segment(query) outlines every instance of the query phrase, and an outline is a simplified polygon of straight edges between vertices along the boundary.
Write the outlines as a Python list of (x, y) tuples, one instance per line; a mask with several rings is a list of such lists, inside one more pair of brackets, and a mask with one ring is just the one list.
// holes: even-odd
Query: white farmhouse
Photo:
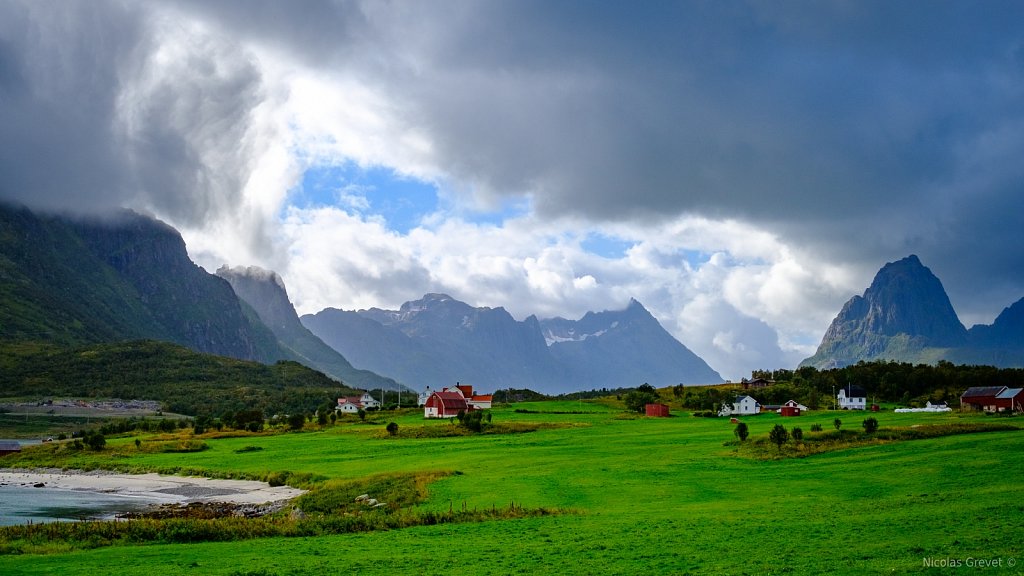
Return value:
[(336, 410), (343, 413), (356, 413), (361, 409), (375, 409), (380, 407), (380, 403), (371, 396), (369, 392), (363, 392), (362, 396), (353, 396), (338, 398)]
[(748, 415), (758, 414), (761, 410), (761, 404), (750, 396), (742, 395), (744, 396), (737, 396), (736, 400), (732, 403), (724, 403), (719, 413), (719, 416)]
[(363, 408), (368, 409), (375, 408), (379, 408), (381, 404), (368, 392), (364, 392), (360, 398), (360, 402)]
[(848, 410), (866, 410), (866, 391), (863, 387), (854, 385), (847, 385), (838, 392), (837, 397), (839, 409)]

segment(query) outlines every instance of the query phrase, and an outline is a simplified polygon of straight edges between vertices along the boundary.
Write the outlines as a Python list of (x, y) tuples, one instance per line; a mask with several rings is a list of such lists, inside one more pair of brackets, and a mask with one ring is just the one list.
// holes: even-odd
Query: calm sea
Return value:
[(2, 485), (0, 489), (0, 525), (14, 525), (31, 523), (114, 518), (115, 514), (133, 511), (141, 511), (154, 504), (160, 504), (158, 500), (139, 497), (61, 489), (15, 485)]
[[(39, 488), (28, 486), (10, 484), (0, 486), (0, 526), (42, 522), (71, 521), (112, 518), (119, 513), (143, 510), (153, 504), (162, 503), (157, 500), (121, 495), (52, 488), (45, 487)], [(23, 445), (38, 444), (41, 440), (15, 439)]]

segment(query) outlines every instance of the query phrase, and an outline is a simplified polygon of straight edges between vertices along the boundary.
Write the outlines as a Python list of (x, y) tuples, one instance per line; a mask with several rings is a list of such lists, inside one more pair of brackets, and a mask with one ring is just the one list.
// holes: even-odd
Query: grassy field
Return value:
[[(216, 474), (288, 472), (351, 480), (384, 472), (455, 471), (430, 485), (430, 497), (419, 507), (431, 510), (517, 506), (573, 509), (573, 514), (489, 522), (440, 525), (329, 537), (273, 538), (224, 543), (120, 546), (45, 555), (0, 556), (1, 574), (129, 574), (134, 573), (272, 575), (341, 573), (392, 574), (951, 574), (950, 561), (973, 573), (1020, 574), (1024, 560), (1024, 431), (992, 432), (872, 445), (782, 460), (756, 459), (723, 444), (735, 440), (728, 420), (682, 416), (666, 419), (632, 418), (604, 404), (585, 402), (521, 403), (494, 411), (494, 421), (567, 424), (530, 433), (439, 438), (389, 438), (382, 428), (387, 419), (371, 425), (349, 421), (323, 431), (207, 440), (211, 449), (194, 453), (140, 453), (117, 459), (118, 465), (152, 469), (186, 467)], [(745, 418), (754, 440), (778, 423), (808, 430), (815, 422), (830, 430), (836, 413), (820, 412), (789, 420), (771, 414)], [(955, 414), (897, 414), (885, 412), (875, 415), (883, 428), (993, 419)], [(396, 418), (399, 427), (448, 426), (447, 422), (425, 423), (416, 413)], [(859, 428), (865, 414), (840, 413), (845, 428)], [(97, 457), (88, 453), (64, 465), (90, 466)], [(114, 439), (109, 445), (130, 444), (133, 439)], [(1001, 565), (977, 566), (980, 560)]]

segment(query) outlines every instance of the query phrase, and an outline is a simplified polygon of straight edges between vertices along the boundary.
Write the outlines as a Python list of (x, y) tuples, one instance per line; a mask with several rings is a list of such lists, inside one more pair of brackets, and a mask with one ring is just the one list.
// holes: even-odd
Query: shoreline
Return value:
[(284, 502), (307, 492), (287, 486), (272, 487), (268, 483), (259, 481), (214, 479), (190, 476), (171, 476), (154, 473), (140, 474), (127, 474), (104, 471), (87, 471), (52, 469), (0, 469), (0, 488), (5, 485), (67, 490), (86, 493), (105, 494), (145, 498), (164, 504), (223, 503), (242, 505), (253, 505)]

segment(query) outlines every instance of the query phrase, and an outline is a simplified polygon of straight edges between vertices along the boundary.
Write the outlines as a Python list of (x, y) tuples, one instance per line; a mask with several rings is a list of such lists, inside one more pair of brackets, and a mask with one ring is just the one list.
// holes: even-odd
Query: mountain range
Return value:
[(800, 366), (812, 366), (823, 369), (846, 366), (860, 361), (883, 360), (932, 364), (944, 360), (959, 364), (981, 364), (1007, 368), (1024, 366), (1024, 297), (1005, 309), (991, 325), (976, 325), (967, 330), (957, 316), (940, 281), (914, 254), (899, 261), (888, 263), (881, 268), (863, 295), (852, 297), (843, 307), (826, 332), (815, 354), (802, 362)]
[(664, 330), (654, 317), (635, 299), (623, 310), (588, 314), (577, 321), (558, 318), (540, 321), (534, 315), (518, 322), (504, 308), (475, 308), (442, 294), (430, 294), (395, 311), (374, 309), (352, 312), (330, 309), (299, 319), (278, 274), (254, 267), (221, 268), (213, 275), (191, 261), (180, 233), (156, 219), (126, 210), (103, 218), (44, 214), (0, 203), (0, 343), (34, 342), (70, 348), (116, 342), (148, 340), (172, 342), (197, 352), (268, 364), (284, 360), (296, 361), (355, 388), (395, 390), (401, 383), (414, 388), (449, 386), (460, 380), (484, 389), (529, 388), (544, 392), (636, 386), (645, 382), (657, 385), (721, 382), (721, 376)]
[(438, 388), (464, 382), (488, 389), (525, 388), (548, 393), (559, 393), (573, 390), (630, 387), (645, 383), (658, 386), (721, 382), (723, 378), (702, 360), (671, 336), (641, 304), (633, 299), (624, 310), (589, 313), (579, 320), (556, 319), (538, 320), (534, 315), (518, 322), (504, 308), (474, 307), (444, 294), (426, 294), (422, 299), (404, 303), (399, 310), (372, 309), (351, 311), (328, 308), (316, 314), (301, 317), (303, 325), (357, 365), (390, 376), (409, 386)]

